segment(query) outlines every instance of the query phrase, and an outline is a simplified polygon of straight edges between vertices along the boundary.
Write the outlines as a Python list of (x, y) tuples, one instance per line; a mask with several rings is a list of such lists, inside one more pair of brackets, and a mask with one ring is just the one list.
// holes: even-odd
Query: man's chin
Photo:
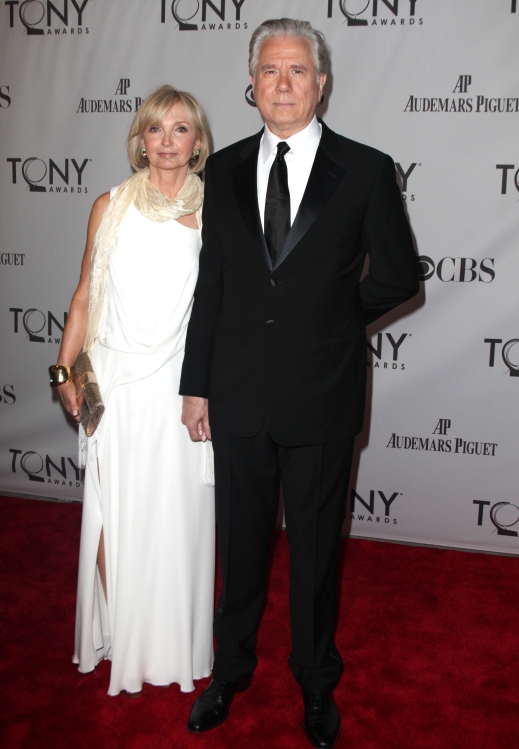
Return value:
[(273, 124), (286, 126), (287, 125), (295, 125), (300, 121), (296, 114), (293, 110), (285, 109), (281, 109), (275, 111), (270, 119)]
[(277, 117), (286, 115), (294, 117), (294, 105), (275, 105), (272, 111), (272, 114)]

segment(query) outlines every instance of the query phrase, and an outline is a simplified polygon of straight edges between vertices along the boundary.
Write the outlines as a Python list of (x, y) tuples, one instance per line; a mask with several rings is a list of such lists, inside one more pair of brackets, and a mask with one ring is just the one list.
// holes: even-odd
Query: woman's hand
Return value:
[(74, 417), (75, 421), (79, 423), (80, 419), (80, 411), (77, 399), (75, 386), (73, 382), (68, 382), (57, 386), (56, 388), (59, 394), (65, 409), (68, 413)]

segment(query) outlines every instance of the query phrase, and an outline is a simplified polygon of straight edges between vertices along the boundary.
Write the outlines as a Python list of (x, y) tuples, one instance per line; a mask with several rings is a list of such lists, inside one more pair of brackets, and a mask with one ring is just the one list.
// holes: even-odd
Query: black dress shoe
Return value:
[(332, 695), (327, 692), (312, 691), (312, 692), (303, 691), (305, 711), (303, 726), (304, 731), (307, 737), (312, 744), (320, 749), (331, 749), (335, 744), (338, 738), (340, 732), (341, 722), (340, 715)]
[(250, 686), (251, 680), (235, 681), (221, 681), (214, 678), (209, 686), (194, 702), (187, 725), (188, 731), (199, 733), (209, 730), (223, 723), (228, 718), (234, 695), (238, 692), (243, 692)]

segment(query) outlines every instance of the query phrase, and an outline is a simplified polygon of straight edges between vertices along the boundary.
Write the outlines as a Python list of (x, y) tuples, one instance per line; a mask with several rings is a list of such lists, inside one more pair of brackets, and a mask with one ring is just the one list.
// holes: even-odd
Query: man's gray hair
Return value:
[(251, 38), (249, 48), (249, 72), (251, 77), (255, 77), (259, 54), (262, 43), (268, 38), (275, 37), (302, 37), (308, 39), (312, 48), (317, 79), (319, 82), (319, 75), (328, 73), (329, 65), (329, 56), (324, 34), (313, 28), (308, 21), (302, 21), (289, 18), (265, 20), (254, 32)]

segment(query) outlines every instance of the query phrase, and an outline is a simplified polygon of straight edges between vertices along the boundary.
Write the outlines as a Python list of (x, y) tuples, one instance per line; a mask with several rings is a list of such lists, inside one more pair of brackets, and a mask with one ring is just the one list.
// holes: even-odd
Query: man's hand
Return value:
[(183, 404), (181, 421), (187, 428), (190, 436), (193, 441), (201, 441), (205, 442), (207, 439), (211, 439), (211, 432), (208, 417), (208, 400), (204, 398), (191, 396), (183, 396)]

